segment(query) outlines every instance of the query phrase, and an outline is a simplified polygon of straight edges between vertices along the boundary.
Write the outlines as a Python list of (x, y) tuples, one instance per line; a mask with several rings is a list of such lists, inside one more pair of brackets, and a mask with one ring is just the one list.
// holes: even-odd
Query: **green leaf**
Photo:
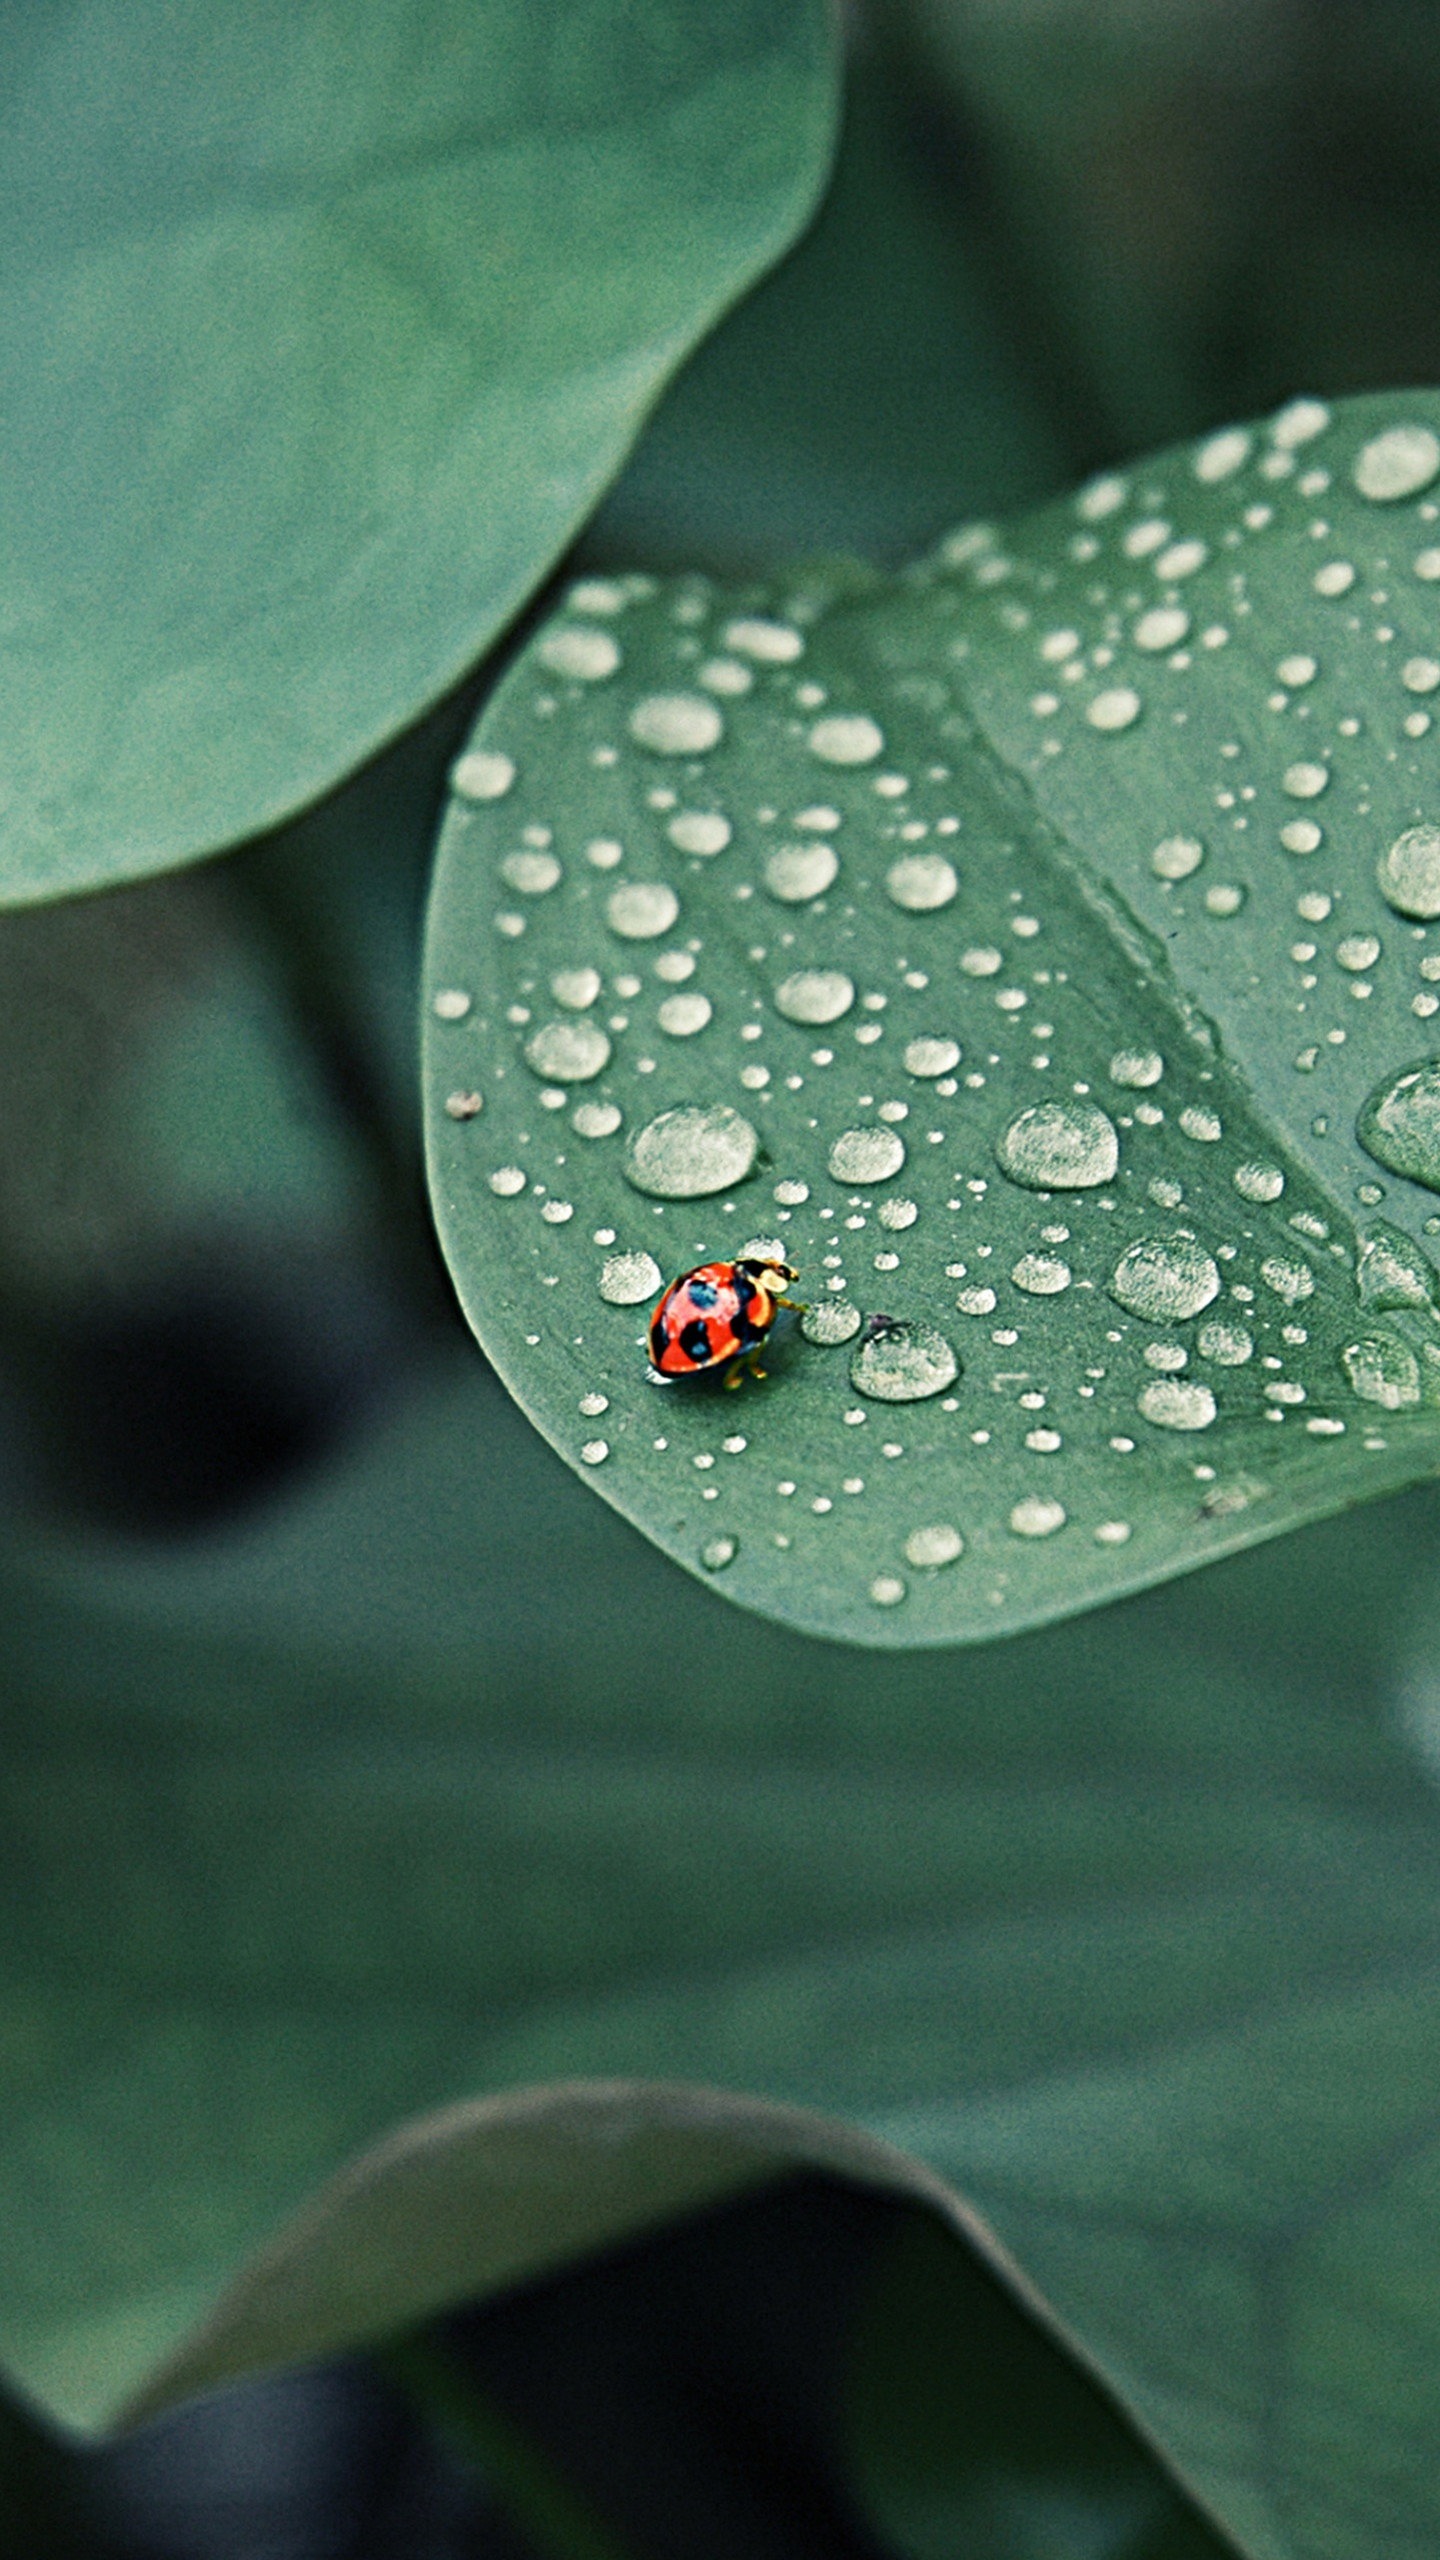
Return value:
[[(433, 1197), (469, 1318), (511, 1390), (564, 1456), (669, 1553), (744, 1604), (816, 1632), (890, 1646), (975, 1639), (1073, 1611), (1432, 1471), (1440, 1445), (1440, 1283), (1429, 1254), (1440, 1160), (1430, 947), (1440, 888), (1431, 691), (1439, 403), (1427, 395), (1288, 407), (1267, 431), (1233, 431), (1100, 482), (999, 537), (973, 527), (900, 582), (789, 578), (768, 591), (587, 581), (494, 697), (456, 774), (431, 906), (427, 1078)], [(756, 1245), (798, 1267), (809, 1314), (774, 1350), (772, 1379), (731, 1396), (647, 1379), (644, 1324), (664, 1280)]]
[(8, 612), (0, 646), (6, 741), (0, 898), (25, 902), (165, 869), (270, 825), (323, 791), (436, 699), (514, 613), (594, 505), (673, 365), (806, 220), (823, 177), (833, 112), (830, 34), (821, 0), (697, 13), (670, 0), (579, 0), (538, 17), (522, 0), (368, 0), (358, 12), (268, 5), (241, 26), (150, 0), (122, 13), (82, 0), (64, 12), (13, 16), (5, 34), (7, 180), (0, 215), (8, 287), (0, 369), (8, 428), (0, 550)]

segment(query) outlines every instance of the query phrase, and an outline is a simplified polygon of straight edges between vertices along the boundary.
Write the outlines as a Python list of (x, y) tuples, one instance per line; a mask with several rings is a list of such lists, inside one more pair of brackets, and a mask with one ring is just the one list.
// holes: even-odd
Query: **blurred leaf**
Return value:
[(0, 2388), (0, 2548), (17, 2555), (43, 2555), (43, 2560), (122, 2560), (108, 2532), (103, 2529), (91, 2498), (84, 2464), (74, 2449), (38, 2422), (16, 2396)]
[(5, 2033), (9, 2106), (0, 2147), (0, 2293), (7, 2360), (50, 2405), (78, 2418), (111, 2411), (203, 2313), (225, 2274), (336, 2162), (408, 2113), (464, 2096), (589, 2075), (691, 2079), (826, 2111), (888, 2137), (966, 2192), (1129, 2410), (1246, 2549), (1291, 2560), (1427, 2560), (1440, 2529), (1429, 2452), (1440, 2424), (1432, 2075), (1439, 1924), (1436, 1808), (1390, 1705), (1436, 1587), (1436, 1496), (1416, 1493), (1072, 1625), (961, 1659), (839, 1650), (726, 1610), (592, 1501), (489, 1381), (461, 1363), (303, 1495), (183, 1561), (47, 1543), (6, 1565)]
[(700, 14), (666, 0), (580, 0), (539, 17), (520, 0), (369, 0), (360, 12), (266, 5), (235, 23), (193, 8), (75, 1), (11, 18), (5, 35), (7, 319), (0, 360), (10, 430), (0, 546), (8, 614), (0, 645), (7, 745), (0, 896), (19, 903), (161, 870), (258, 831), (315, 797), (433, 702), (515, 612), (594, 504), (671, 367), (806, 220), (822, 180), (832, 117), (830, 45), (822, 0)]
[[(489, 703), (456, 779), (431, 906), (427, 1072), (432, 1185), (445, 1250), (472, 1325), (520, 1403), (598, 1492), (729, 1597), (819, 1633), (897, 1645), (979, 1639), (1080, 1608), (1433, 1470), (1440, 1447), (1440, 1282), (1421, 1237), (1440, 1177), (1440, 1109), (1425, 1079), (1429, 921), (1440, 913), (1430, 714), (1430, 485), (1440, 471), (1430, 394), (1326, 410), (1317, 402), (1104, 481), (998, 537), (972, 528), (908, 581), (744, 591), (584, 581)], [(732, 1396), (647, 1375), (645, 1322), (666, 1280), (750, 1251), (798, 1266), (804, 1340), (775, 1338), (773, 1384)], [(1386, 601), (1378, 641), (1345, 601), (1352, 587)]]

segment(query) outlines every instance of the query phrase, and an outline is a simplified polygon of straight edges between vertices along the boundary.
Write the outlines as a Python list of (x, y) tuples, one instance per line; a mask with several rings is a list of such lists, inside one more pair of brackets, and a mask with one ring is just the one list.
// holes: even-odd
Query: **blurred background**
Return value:
[[(534, 2074), (632, 2068), (784, 2087), (783, 2037), (681, 2026), (737, 1969), (969, 1925), (979, 1889), (954, 1843), (866, 1870), (863, 1840), (907, 1820), (904, 1796), (1043, 1763), (1067, 1785), (1128, 1752), (1183, 1793), (1227, 1765), (1237, 1731), (1264, 1733), (1257, 1785), (1345, 1788), (1352, 1732), (1378, 1735), (1411, 1774), (1437, 1765), (1424, 1661), (1440, 1597), (1440, 1506), (1427, 1490), (1070, 1628), (979, 1655), (871, 1661), (747, 1622), (673, 1572), (578, 1487), (495, 1386), (460, 1321), (430, 1234), (420, 1167), (415, 991), (425, 884), (445, 773), (504, 650), (409, 736), (294, 825), (176, 879), (0, 919), (0, 1627), (8, 1743), (0, 1767), (8, 2100), (0, 2147), (0, 2351), (28, 2386), (77, 2421), (102, 2414), (254, 2239), (343, 2153), (411, 2109)], [(566, 569), (702, 567), (723, 578), (826, 552), (898, 564), (962, 518), (1035, 503), (1106, 461), (1284, 400), (1440, 378), (1440, 15), (1424, 0), (881, 0), (851, 14), (848, 116), (832, 191), (813, 231), (682, 372)], [(1219, 2548), (1097, 2397), (952, 2248), (897, 2206), (805, 2181), (478, 2317), (467, 2349), (623, 2513), (633, 2551), (1171, 2560)], [(137, 2554), (518, 2554), (531, 2547), (374, 2373), (348, 2369), (170, 2420), (101, 2466), (112, 2547)], [(1144, 1710), (1180, 1657), (1196, 1704), (1185, 1744)], [(796, 2093), (826, 2101), (820, 2030)], [(911, 2431), (903, 2481), (876, 2451)], [(1025, 1896), (1022, 1848), (993, 1905)]]

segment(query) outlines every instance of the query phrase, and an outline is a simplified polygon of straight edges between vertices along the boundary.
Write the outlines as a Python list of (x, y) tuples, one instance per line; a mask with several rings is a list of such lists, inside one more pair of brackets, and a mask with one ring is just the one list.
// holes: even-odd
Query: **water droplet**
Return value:
[(764, 882), (770, 895), (785, 903), (802, 903), (823, 894), (835, 880), (839, 867), (838, 858), (833, 847), (825, 839), (782, 845), (771, 854), (765, 865)]
[(489, 1180), (492, 1191), (500, 1197), (514, 1197), (523, 1192), (526, 1186), (526, 1175), (520, 1167), (511, 1165), (499, 1168), (491, 1173)]
[(1270, 432), (1275, 445), (1282, 450), (1292, 450), (1325, 430), (1330, 422), (1330, 412), (1325, 404), (1313, 398), (1299, 397), (1287, 404), (1272, 421)]
[(471, 1011), (472, 999), (469, 993), (461, 989), (448, 988), (437, 991), (433, 999), (433, 1010), (436, 1017), (442, 1021), (456, 1022), (464, 1019)]
[(1280, 1198), (1285, 1188), (1285, 1176), (1279, 1167), (1251, 1159), (1237, 1167), (1233, 1176), (1234, 1186), (1242, 1197), (1254, 1203), (1268, 1203)]
[(629, 1135), (625, 1152), (625, 1176), (633, 1187), (655, 1198), (684, 1199), (712, 1196), (744, 1180), (753, 1167), (760, 1143), (754, 1127), (727, 1104), (694, 1105), (670, 1108)]
[(1051, 1536), (1065, 1525), (1067, 1515), (1063, 1506), (1057, 1501), (1040, 1497), (1028, 1497), (1016, 1503), (1009, 1514), (1009, 1527), (1013, 1534), (1027, 1538), (1041, 1538)]
[(1227, 478), (1243, 465), (1250, 452), (1251, 438), (1246, 430), (1235, 428), (1214, 433), (1202, 443), (1194, 457), (1193, 467), (1197, 478), (1206, 483), (1214, 483)]
[(1179, 1116), (1179, 1125), (1183, 1133), (1193, 1141), (1200, 1143), (1215, 1143), (1223, 1135), (1222, 1124), (1217, 1114), (1207, 1107), (1192, 1105), (1182, 1110)]
[(536, 1074), (548, 1080), (561, 1084), (586, 1081), (601, 1073), (612, 1055), (610, 1038), (594, 1021), (557, 1019), (538, 1028), (525, 1043), (525, 1058)]
[(446, 1096), (444, 1107), (447, 1115), (457, 1122), (465, 1122), (477, 1117), (483, 1107), (483, 1098), (479, 1090), (454, 1090)]
[(1095, 1543), (1105, 1546), (1119, 1546), (1128, 1542), (1132, 1534), (1131, 1523), (1116, 1520), (1103, 1522), (1097, 1526), (1093, 1534)]
[(1163, 1076), (1164, 1062), (1160, 1054), (1153, 1051), (1120, 1050), (1111, 1057), (1108, 1071), (1111, 1081), (1118, 1086), (1129, 1089), (1148, 1089), (1157, 1084)]
[(995, 974), (1003, 967), (1003, 957), (999, 951), (988, 945), (968, 949), (961, 954), (960, 965), (962, 972), (973, 977), (987, 977)]
[(712, 1019), (713, 1009), (709, 999), (698, 991), (669, 996), (659, 1005), (657, 1017), (660, 1028), (669, 1036), (679, 1038), (690, 1037), (702, 1031)]
[(672, 985), (681, 985), (694, 975), (696, 963), (693, 954), (684, 950), (670, 950), (658, 956), (653, 965), (655, 974), (662, 982)]
[(1289, 1306), (1312, 1296), (1314, 1289), (1314, 1275), (1307, 1264), (1272, 1255), (1261, 1262), (1260, 1277), (1267, 1286)]
[(1356, 1274), (1358, 1295), (1364, 1308), (1385, 1311), (1404, 1307), (1425, 1308), (1434, 1300), (1438, 1276), (1422, 1251), (1409, 1237), (1393, 1227), (1379, 1224), (1369, 1229), (1361, 1241)]
[(641, 1251), (609, 1256), (602, 1266), (598, 1285), (601, 1297), (609, 1304), (627, 1307), (647, 1302), (658, 1294), (662, 1287), (663, 1275), (658, 1265), (648, 1253)]
[(1324, 765), (1309, 761), (1298, 761), (1287, 767), (1282, 776), (1282, 788), (1291, 798), (1308, 799), (1321, 795), (1328, 786), (1329, 772)]
[(800, 1329), (805, 1338), (815, 1344), (829, 1347), (849, 1341), (860, 1328), (862, 1320), (860, 1309), (844, 1297), (835, 1297), (819, 1301), (807, 1308), (801, 1319)]
[(1127, 685), (1107, 689), (1096, 696), (1087, 707), (1086, 718), (1092, 726), (1104, 733), (1118, 732), (1128, 728), (1139, 718), (1142, 707), (1140, 695)]
[(1162, 1428), (1188, 1432), (1206, 1428), (1215, 1420), (1217, 1411), (1216, 1399), (1211, 1389), (1202, 1383), (1162, 1376), (1150, 1382), (1142, 1389), (1137, 1401), (1138, 1409), (1146, 1420)]
[(964, 1552), (964, 1539), (958, 1529), (949, 1524), (935, 1524), (915, 1529), (906, 1539), (904, 1550), (907, 1561), (917, 1569), (938, 1569), (953, 1562)]
[(1171, 881), (1178, 881), (1187, 877), (1198, 868), (1204, 857), (1204, 845), (1199, 839), (1178, 835), (1166, 838), (1155, 847), (1151, 857), (1151, 868), (1159, 878)]
[(598, 971), (589, 966), (556, 972), (550, 980), (551, 992), (555, 1001), (573, 1010), (585, 1010), (597, 1000), (602, 990), (602, 981)]
[(1208, 556), (1207, 546), (1202, 540), (1192, 538), (1175, 543), (1159, 554), (1154, 564), (1157, 575), (1165, 582), (1178, 581), (1194, 573), (1203, 565)]
[(1343, 1349), (1341, 1359), (1352, 1390), (1360, 1400), (1394, 1411), (1418, 1405), (1421, 1400), (1420, 1372), (1417, 1360), (1407, 1344), (1387, 1334), (1364, 1337)]
[(1440, 661), (1428, 656), (1415, 656), (1406, 661), (1401, 668), (1401, 682), (1406, 690), (1417, 695), (1427, 695), (1440, 686)]
[(808, 741), (811, 751), (822, 761), (839, 766), (856, 766), (870, 763), (884, 750), (884, 734), (874, 720), (863, 714), (840, 715), (823, 717), (811, 727)]
[(679, 901), (673, 889), (666, 883), (628, 883), (614, 890), (606, 901), (606, 918), (611, 930), (619, 937), (631, 940), (653, 939), (670, 930), (679, 916)]
[(714, 812), (681, 811), (669, 823), (666, 831), (670, 841), (681, 851), (689, 855), (711, 857), (725, 850), (732, 838), (732, 824), (723, 816)]
[(724, 646), (765, 665), (780, 665), (793, 663), (803, 654), (804, 642), (801, 632), (789, 624), (758, 617), (745, 617), (729, 622), (723, 634)]
[(1253, 1353), (1253, 1338), (1244, 1328), (1232, 1323), (1215, 1321), (1201, 1327), (1197, 1339), (1197, 1347), (1201, 1356), (1222, 1366), (1240, 1366), (1248, 1362)]
[(782, 1206), (794, 1207), (805, 1203), (810, 1197), (809, 1187), (805, 1182), (797, 1180), (783, 1180), (775, 1185), (773, 1195), (776, 1202)]
[(709, 752), (723, 736), (725, 722), (714, 702), (699, 694), (680, 693), (646, 696), (634, 707), (629, 720), (629, 733), (637, 743), (657, 754), (690, 756)]
[(952, 864), (941, 854), (906, 856), (893, 864), (886, 875), (886, 891), (897, 907), (910, 912), (931, 912), (947, 906), (956, 896), (959, 885), (958, 876)]
[(1109, 1294), (1127, 1310), (1151, 1322), (1183, 1321), (1201, 1312), (1220, 1292), (1220, 1274), (1216, 1262), (1196, 1241), (1182, 1236), (1169, 1239), (1144, 1239), (1129, 1247), (1121, 1258), (1109, 1284)]
[(1298, 819), (1287, 823), (1280, 829), (1280, 842), (1285, 849), (1293, 854), (1308, 854), (1318, 849), (1323, 839), (1323, 831), (1316, 822), (1306, 819)]
[(1365, 1151), (1390, 1171), (1440, 1191), (1440, 1061), (1427, 1060), (1384, 1080), (1367, 1098), (1357, 1119), (1357, 1136)]
[(578, 1135), (588, 1140), (600, 1139), (613, 1134), (620, 1127), (623, 1115), (619, 1107), (613, 1103), (585, 1102), (578, 1106), (572, 1115), (571, 1124)]
[(856, 1392), (871, 1399), (891, 1403), (919, 1401), (944, 1392), (960, 1374), (960, 1363), (951, 1345), (937, 1329), (922, 1323), (871, 1317), (864, 1338), (850, 1360), (849, 1378)]
[(907, 1587), (902, 1577), (891, 1574), (880, 1574), (873, 1579), (869, 1587), (870, 1600), (877, 1606), (888, 1607), (896, 1605), (905, 1599)]
[(594, 867), (601, 870), (609, 870), (617, 866), (623, 858), (624, 847), (618, 840), (613, 838), (596, 838), (588, 842), (584, 848), (587, 861)]
[(562, 868), (557, 858), (550, 852), (519, 850), (507, 855), (500, 866), (502, 875), (508, 885), (522, 894), (534, 896), (544, 895), (555, 888), (562, 876)]
[(1355, 572), (1353, 565), (1345, 560), (1334, 560), (1323, 565), (1316, 574), (1312, 582), (1315, 591), (1323, 597), (1333, 599), (1344, 596), (1354, 584)]
[(908, 1042), (903, 1054), (905, 1071), (914, 1077), (926, 1079), (949, 1075), (960, 1062), (962, 1053), (959, 1043), (945, 1037), (921, 1037)]
[(583, 1444), (580, 1454), (583, 1463), (588, 1466), (595, 1466), (604, 1462), (609, 1456), (609, 1445), (605, 1440), (596, 1438)]
[(849, 1128), (835, 1140), (829, 1152), (828, 1163), (830, 1174), (838, 1182), (854, 1185), (864, 1185), (891, 1179), (907, 1161), (905, 1143), (891, 1126)]
[(1113, 1179), (1119, 1163), (1118, 1137), (1107, 1115), (1094, 1104), (1067, 1100), (1045, 1102), (1021, 1112), (1007, 1127), (995, 1145), (996, 1160), (1009, 1178), (1024, 1187), (1038, 1190), (1094, 1188)]
[(1440, 470), (1440, 441), (1427, 427), (1401, 424), (1383, 432), (1363, 446), (1354, 463), (1352, 477), (1359, 493), (1374, 502), (1387, 503), (1410, 497), (1428, 486)]
[(1039, 1296), (1058, 1295), (1071, 1285), (1072, 1269), (1062, 1258), (1028, 1252), (1015, 1263), (1011, 1275), (1013, 1283), (1027, 1293)]
[(1335, 956), (1338, 966), (1350, 972), (1361, 972), (1373, 968), (1381, 953), (1381, 944), (1376, 936), (1365, 934), (1355, 934), (1344, 937), (1336, 947)]
[(1146, 652), (1158, 652), (1176, 647), (1183, 641), (1190, 628), (1190, 616), (1180, 607), (1161, 606), (1150, 609), (1140, 616), (1133, 629), (1134, 643)]
[(722, 1535), (708, 1540), (701, 1550), (701, 1562), (708, 1572), (720, 1572), (733, 1561), (738, 1549), (738, 1541), (734, 1536)]
[(987, 1286), (972, 1286), (962, 1289), (957, 1296), (956, 1303), (958, 1311), (971, 1316), (983, 1316), (993, 1312), (997, 1303), (995, 1290)]
[(1440, 826), (1424, 821), (1403, 831), (1379, 860), (1377, 876), (1382, 895), (1396, 912), (1415, 920), (1430, 921), (1440, 916)]
[(453, 790), (462, 797), (478, 802), (494, 801), (506, 795), (516, 779), (516, 766), (509, 757), (501, 753), (477, 749), (463, 753), (451, 770), (450, 779)]
[(775, 991), (775, 1007), (789, 1021), (808, 1026), (822, 1026), (842, 1018), (851, 1008), (855, 999), (854, 982), (841, 971), (816, 969), (794, 972), (781, 981)]
[(574, 624), (552, 629), (541, 638), (537, 650), (538, 658), (551, 672), (583, 682), (598, 682), (614, 674), (621, 662), (621, 651), (612, 634), (593, 625)]

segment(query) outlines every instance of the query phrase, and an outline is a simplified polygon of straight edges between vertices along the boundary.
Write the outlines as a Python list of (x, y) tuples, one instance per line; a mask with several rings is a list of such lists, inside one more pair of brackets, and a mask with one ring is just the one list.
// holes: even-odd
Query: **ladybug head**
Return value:
[(753, 1288), (764, 1291), (768, 1295), (778, 1295), (799, 1276), (797, 1270), (778, 1256), (750, 1254), (740, 1258), (735, 1265), (737, 1273), (743, 1275)]

